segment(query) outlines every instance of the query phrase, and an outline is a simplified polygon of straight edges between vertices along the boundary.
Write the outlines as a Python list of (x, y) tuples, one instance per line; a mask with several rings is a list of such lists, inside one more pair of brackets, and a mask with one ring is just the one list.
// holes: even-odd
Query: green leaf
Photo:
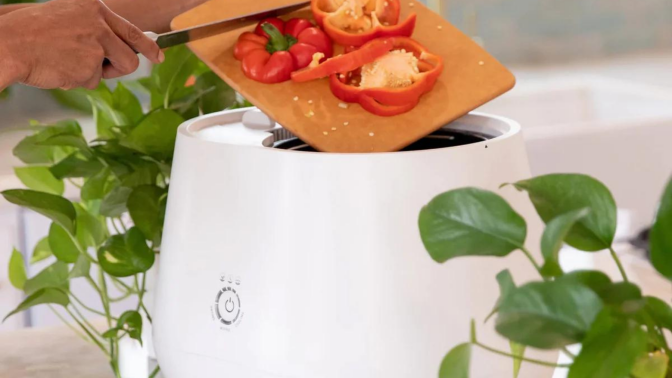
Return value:
[(26, 295), (30, 295), (44, 288), (55, 288), (63, 290), (68, 290), (69, 286), (68, 275), (68, 264), (58, 261), (43, 270), (35, 276), (27, 280), (23, 289)]
[(50, 288), (46, 288), (37, 291), (28, 296), (18, 307), (7, 315), (3, 320), (3, 322), (8, 318), (18, 313), (26, 310), (32, 307), (42, 304), (56, 304), (64, 307), (69, 304), (69, 300), (67, 294), (60, 289)]
[(76, 262), (80, 254), (80, 250), (72, 236), (62, 227), (56, 223), (52, 223), (49, 230), (49, 236), (48, 234), (50, 248), (55, 257), (59, 260), (68, 263), (72, 263)]
[(646, 350), (647, 337), (645, 332), (635, 323), (626, 319), (612, 318), (608, 311), (604, 311), (596, 320), (583, 343), (582, 349), (570, 368), (568, 378), (628, 378), (638, 356)]
[(164, 51), (166, 57), (164, 62), (153, 67), (151, 75), (151, 104), (153, 109), (161, 107), (169, 107), (173, 101), (182, 97), (180, 93), (184, 93), (185, 84), (189, 77), (193, 75), (199, 65), (199, 59), (184, 46), (177, 46)]
[(165, 211), (165, 202), (166, 190), (155, 186), (141, 186), (134, 188), (127, 201), (127, 206), (131, 217), (134, 223), (142, 232), (148, 240), (153, 240), (157, 245), (160, 241)]
[(111, 189), (110, 176), (110, 169), (106, 167), (84, 181), (81, 191), (81, 198), (86, 201), (102, 199), (108, 194)]
[(137, 126), (132, 129), (129, 133), (122, 141), (122, 145), (159, 159), (168, 159), (172, 157), (174, 147), (178, 128), (184, 121), (182, 117), (174, 111), (166, 109), (161, 109), (147, 115)]
[(524, 345), (542, 349), (554, 349), (579, 342), (583, 339), (591, 324), (602, 308), (602, 303), (599, 297), (585, 286), (576, 283), (548, 281), (529, 283), (512, 291), (504, 300), (500, 306), (496, 323), (496, 330), (503, 336), (510, 340)]
[(107, 235), (106, 226), (102, 217), (97, 217), (93, 215), (79, 204), (74, 204), (77, 212), (77, 222), (76, 237), (79, 244), (82, 248), (97, 247), (106, 239)]
[(48, 236), (40, 239), (33, 250), (33, 253), (30, 262), (32, 264), (42, 261), (52, 256), (53, 254), (50, 248), (49, 243)]
[(100, 210), (100, 214), (106, 217), (119, 217), (127, 211), (126, 203), (132, 191), (132, 188), (122, 187), (116, 187), (103, 199)]
[(9, 263), (8, 276), (10, 282), (12, 286), (20, 290), (23, 290), (27, 279), (27, 275), (25, 265), (22, 254), (17, 250), (13, 249), (10, 259)]
[(59, 195), (63, 194), (65, 186), (63, 182), (52, 175), (48, 167), (38, 166), (30, 166), (26, 167), (17, 167), (13, 169), (16, 175), (27, 188), (34, 190)]
[(513, 279), (509, 270), (503, 270), (497, 274), (496, 279), (497, 280), (500, 292), (500, 296), (495, 306), (491, 312), (486, 318), (485, 322), (489, 321), (489, 318), (496, 314), (499, 308), (505, 297), (509, 295), (516, 287), (515, 283)]
[(154, 252), (147, 246), (145, 238), (141, 231), (137, 227), (133, 227), (125, 235), (115, 235), (108, 238), (106, 242), (98, 251), (98, 258), (101, 268), (107, 273), (116, 277), (126, 277), (145, 272), (150, 269), (153, 264), (155, 259)]
[(25, 138), (18, 143), (13, 150), (13, 154), (23, 162), (27, 164), (49, 164), (54, 162), (65, 148), (62, 147), (43, 145), (39, 144), (56, 135), (83, 135), (79, 125), (76, 121), (66, 120), (47, 127), (35, 134)]
[(519, 374), (522, 363), (522, 357), (524, 357), (526, 346), (516, 343), (512, 341), (509, 341), (511, 352), (514, 356), (521, 357), (521, 358), (513, 358), (513, 378), (517, 378)]
[(136, 311), (127, 311), (121, 315), (118, 321), (117, 326), (121, 329), (125, 330), (133, 340), (134, 339), (138, 341), (142, 344), (142, 318), (140, 314)]
[(471, 345), (468, 343), (463, 343), (453, 348), (444, 358), (441, 365), (439, 373), (439, 378), (469, 378), (469, 372), (471, 356)]
[(73, 234), (75, 229), (76, 211), (72, 203), (63, 197), (51, 194), (30, 190), (25, 190), (15, 189), (11, 190), (3, 191), (2, 194), (7, 201), (16, 205), (28, 208), (47, 217), (62, 226)]
[(559, 253), (568, 234), (576, 222), (588, 215), (590, 209), (584, 208), (577, 210), (571, 211), (565, 214), (558, 216), (550, 221), (546, 227), (542, 236), (541, 243), (541, 250), (545, 261), (540, 273), (547, 277), (556, 277), (564, 274), (559, 263)]
[(586, 270), (581, 270), (568, 273), (558, 278), (557, 281), (571, 283), (581, 284), (591, 289), (593, 292), (598, 293), (608, 288), (612, 283), (611, 279), (604, 273), (600, 271)]
[(81, 253), (69, 274), (69, 279), (72, 279), (81, 277), (85, 277), (89, 276), (91, 264), (89, 257)]
[(91, 105), (88, 100), (86, 90), (79, 88), (75, 89), (64, 91), (66, 90), (55, 89), (50, 91), (51, 95), (62, 105), (67, 108), (79, 111), (86, 114), (91, 114)]
[(97, 89), (88, 92), (88, 98), (92, 105), (93, 113), (97, 128), (97, 133), (99, 137), (115, 137), (114, 128), (119, 127), (130, 126), (131, 122), (127, 117), (115, 104), (115, 99), (113, 94), (105, 83), (101, 82)]
[(131, 173), (120, 176), (122, 186), (133, 187), (144, 185), (155, 185), (157, 181), (157, 177), (159, 173), (159, 167), (156, 163), (142, 159), (137, 159), (128, 162), (132, 169)]
[(639, 357), (636, 361), (632, 369), (631, 374), (634, 378), (665, 378), (667, 373), (669, 360), (668, 356), (664, 352), (658, 351), (659, 352), (647, 353)]
[(545, 223), (548, 223), (560, 215), (586, 208), (590, 210), (588, 214), (577, 221), (565, 238), (566, 243), (577, 249), (590, 252), (602, 250), (610, 247), (614, 239), (616, 228), (616, 204), (609, 190), (600, 182), (589, 176), (576, 174), (550, 174), (515, 183), (516, 188), (527, 191), (532, 202), (537, 212)]
[(604, 303), (612, 306), (619, 311), (626, 313), (635, 313), (645, 306), (645, 300), (643, 300), (640, 288), (634, 284), (627, 282), (616, 282), (597, 293), (603, 301)]
[(644, 310), (651, 316), (657, 325), (668, 330), (672, 330), (672, 309), (669, 304), (655, 297), (650, 297), (648, 296), (644, 298), (646, 302)]
[(441, 263), (453, 258), (461, 256), (505, 256), (517, 249), (523, 247), (527, 232), (525, 220), (512, 209), (508, 203), (498, 195), (491, 192), (474, 188), (464, 188), (450, 191), (436, 197), (420, 211), (419, 224), (421, 237), (425, 247), (434, 260)]
[(85, 159), (80, 157), (78, 153), (73, 153), (50, 168), (50, 172), (58, 179), (88, 177), (92, 176), (100, 172), (105, 167), (96, 159)]
[(672, 179), (668, 184), (665, 190), (660, 204), (655, 222), (650, 232), (650, 247), (651, 261), (657, 271), (668, 279), (672, 279), (672, 187)]
[(143, 116), (142, 106), (136, 96), (129, 90), (126, 87), (122, 82), (118, 82), (113, 94), (112, 92), (113, 107), (123, 113), (129, 125), (135, 125)]

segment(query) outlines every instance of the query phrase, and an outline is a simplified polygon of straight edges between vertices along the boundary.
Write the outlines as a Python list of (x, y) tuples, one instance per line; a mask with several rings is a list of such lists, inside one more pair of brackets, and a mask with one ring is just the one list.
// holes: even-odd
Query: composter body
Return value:
[[(418, 231), (418, 211), (435, 196), (450, 189), (468, 186), (497, 190), (528, 218), (534, 217), (525, 197), (511, 188), (498, 189), (500, 184), (529, 177), (528, 163), (518, 124), (501, 118), (471, 114), (446, 127), (472, 131), (487, 136), (483, 141), (455, 147), (392, 153), (362, 154), (338, 154), (284, 150), (270, 146), (267, 138), (243, 137), (200, 138), (204, 129), (240, 119), (241, 110), (206, 116), (180, 126), (171, 178), (155, 307), (154, 340), (160, 365), (166, 378), (436, 378), (443, 357), (453, 346), (468, 340), (471, 317), (481, 323), (498, 298), (495, 273), (509, 267), (521, 282), (534, 276), (527, 262), (519, 255), (507, 259), (459, 258), (440, 265), (432, 260), (424, 249)], [(477, 353), (476, 377), (509, 376), (512, 360)], [(506, 349), (507, 345), (493, 335), (492, 324), (486, 325), (480, 337)]]

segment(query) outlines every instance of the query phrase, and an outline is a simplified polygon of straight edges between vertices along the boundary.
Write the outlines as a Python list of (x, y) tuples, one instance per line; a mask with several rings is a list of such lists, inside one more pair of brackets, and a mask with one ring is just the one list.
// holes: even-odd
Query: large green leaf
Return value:
[(645, 352), (647, 343), (646, 333), (635, 323), (626, 319), (612, 317), (608, 311), (603, 311), (594, 323), (583, 344), (582, 349), (570, 368), (568, 378), (624, 378), (628, 377), (638, 357)]
[(62, 105), (70, 109), (76, 110), (86, 114), (91, 114), (91, 105), (87, 97), (87, 91), (82, 88), (76, 88), (78, 89), (66, 90), (55, 89), (50, 91), (51, 95)]
[(168, 108), (174, 100), (181, 98), (186, 92), (193, 91), (193, 87), (185, 91), (185, 85), (188, 79), (195, 73), (199, 65), (199, 59), (184, 46), (176, 46), (165, 51), (166, 57), (164, 62), (153, 67), (151, 75), (151, 102), (152, 108), (157, 108), (161, 107)]
[(42, 304), (56, 304), (64, 307), (69, 304), (69, 299), (67, 294), (63, 290), (52, 288), (46, 288), (37, 291), (28, 296), (18, 307), (7, 315), (3, 320), (3, 322), (8, 318), (18, 313), (26, 310), (32, 307)]
[(50, 227), (48, 236), (49, 240), (49, 245), (52, 252), (57, 259), (66, 263), (72, 263), (76, 262), (80, 254), (80, 250), (74, 238), (63, 227), (53, 222)]
[(113, 106), (114, 108), (119, 110), (126, 118), (126, 122), (130, 125), (136, 124), (143, 116), (143, 111), (140, 103), (136, 96), (129, 90), (126, 87), (122, 82), (118, 82), (116, 87), (112, 94)]
[(49, 243), (48, 236), (47, 236), (39, 240), (34, 248), (32, 256), (30, 262), (32, 264), (42, 261), (52, 256), (53, 254), (50, 248)]
[(632, 369), (631, 374), (634, 378), (665, 378), (668, 370), (669, 357), (662, 351), (651, 353), (646, 353), (637, 359)]
[(108, 194), (112, 187), (109, 168), (105, 167), (97, 173), (90, 177), (85, 181), (80, 193), (82, 200), (86, 201), (103, 199)]
[(52, 137), (59, 135), (83, 135), (79, 125), (76, 121), (66, 120), (46, 127), (42, 124), (43, 129), (35, 134), (26, 137), (17, 144), (13, 150), (13, 154), (22, 161), (27, 164), (50, 164), (57, 160), (64, 151), (68, 151), (72, 149), (56, 146), (42, 145), (41, 143)]
[(540, 272), (547, 277), (556, 277), (564, 274), (559, 263), (559, 253), (568, 234), (577, 221), (587, 216), (589, 209), (585, 208), (573, 211), (560, 215), (548, 222), (541, 239), (541, 250), (545, 261)]
[(668, 330), (672, 330), (672, 309), (669, 304), (658, 298), (654, 297), (648, 297), (648, 296), (644, 298), (646, 302), (644, 310), (649, 314), (657, 325)]
[(116, 277), (125, 277), (144, 272), (150, 269), (153, 264), (155, 259), (154, 252), (147, 246), (145, 238), (142, 232), (137, 228), (133, 227), (125, 235), (115, 235), (108, 238), (105, 244), (98, 249), (98, 258), (101, 268), (107, 273)]
[(101, 204), (100, 214), (106, 217), (119, 217), (127, 211), (126, 203), (133, 189), (126, 187), (115, 187), (111, 192), (106, 195)]
[(27, 275), (23, 255), (17, 250), (14, 248), (10, 258), (8, 272), (8, 277), (11, 284), (16, 288), (23, 291), (27, 279)]
[(571, 271), (556, 280), (563, 282), (582, 284), (597, 293), (599, 293), (611, 286), (613, 281), (604, 273), (600, 271), (588, 270)]
[(610, 285), (597, 293), (605, 304), (612, 306), (619, 311), (626, 313), (635, 313), (645, 306), (645, 301), (642, 297), (640, 288), (634, 284), (629, 282), (618, 282)]
[(516, 213), (506, 201), (495, 193), (475, 188), (464, 188), (450, 191), (436, 197), (420, 211), (419, 226), (422, 240), (431, 257), (438, 262), (444, 262), (452, 258), (463, 256), (505, 256), (524, 245), (527, 230), (525, 221), (520, 215)]
[(69, 274), (67, 264), (60, 261), (57, 261), (40, 272), (35, 276), (27, 280), (23, 289), (26, 295), (30, 295), (44, 288), (55, 288), (63, 290), (68, 290), (69, 286), (68, 276)]
[(668, 184), (664, 192), (658, 211), (655, 223), (650, 232), (650, 250), (652, 263), (658, 272), (669, 279), (672, 279), (672, 179)]
[(19, 178), (24, 185), (30, 189), (62, 196), (65, 186), (63, 181), (58, 179), (53, 176), (48, 167), (40, 166), (28, 166), (26, 167), (18, 167), (14, 168), (15, 175)]
[(574, 283), (547, 281), (549, 282), (534, 282), (515, 289), (501, 303), (496, 321), (496, 330), (502, 335), (510, 340), (523, 345), (544, 349), (553, 349), (576, 343), (581, 341), (595, 318), (602, 308), (602, 303), (599, 297), (584, 285)]
[(154, 186), (141, 186), (134, 188), (127, 201), (127, 206), (131, 217), (135, 225), (142, 231), (146, 238), (155, 242), (155, 244), (159, 244), (162, 230), (165, 211), (165, 199), (166, 193), (165, 189)]
[(127, 164), (132, 168), (132, 172), (120, 176), (122, 186), (133, 187), (144, 185), (155, 185), (157, 182), (157, 177), (159, 173), (159, 167), (157, 163), (143, 159), (128, 159)]
[(82, 248), (97, 247), (107, 238), (107, 232), (104, 218), (95, 216), (79, 204), (74, 204), (77, 212), (77, 221), (76, 238), (79, 244)]
[(573, 247), (583, 251), (599, 251), (610, 247), (614, 239), (616, 228), (616, 204), (609, 190), (600, 182), (589, 176), (576, 174), (551, 174), (518, 182), (514, 184), (516, 188), (527, 191), (532, 202), (537, 212), (545, 223), (549, 223), (555, 218), (566, 213), (586, 208), (590, 210), (589, 214), (579, 219), (566, 236), (565, 241)]
[(470, 343), (463, 343), (453, 348), (444, 358), (440, 367), (439, 378), (469, 378), (469, 372), (471, 356), (471, 347)]
[(62, 226), (71, 233), (74, 233), (75, 228), (76, 212), (72, 203), (63, 197), (51, 194), (30, 190), (24, 190), (17, 189), (4, 191), (1, 193), (8, 202), (24, 207), (26, 207), (47, 217)]
[(161, 109), (151, 113), (141, 120), (138, 125), (134, 127), (122, 141), (123, 145), (138, 151), (142, 153), (150, 155), (158, 159), (168, 159), (172, 156), (178, 128), (184, 121), (182, 117), (174, 111), (167, 109)]
[(92, 176), (100, 172), (105, 167), (96, 159), (87, 159), (80, 156), (79, 153), (73, 153), (50, 168), (50, 172), (58, 179), (88, 177)]

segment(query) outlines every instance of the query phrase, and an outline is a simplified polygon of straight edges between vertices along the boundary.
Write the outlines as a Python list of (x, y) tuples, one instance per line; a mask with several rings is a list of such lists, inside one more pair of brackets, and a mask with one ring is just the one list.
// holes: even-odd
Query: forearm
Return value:
[(207, 0), (103, 0), (110, 9), (139, 28), (144, 31), (152, 31), (158, 33), (166, 32), (170, 30), (170, 22), (178, 15), (206, 1)]

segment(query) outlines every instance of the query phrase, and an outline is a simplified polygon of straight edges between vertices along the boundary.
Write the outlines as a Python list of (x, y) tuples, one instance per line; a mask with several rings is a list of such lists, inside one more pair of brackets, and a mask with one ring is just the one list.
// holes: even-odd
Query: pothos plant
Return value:
[[(573, 174), (553, 174), (513, 183), (513, 187), (526, 193), (546, 226), (541, 239), (542, 263), (538, 263), (525, 244), (527, 231), (526, 222), (503, 198), (492, 192), (475, 188), (462, 188), (439, 195), (423, 208), (419, 217), (419, 227), (424, 245), (432, 258), (439, 263), (461, 256), (505, 256), (517, 251), (524, 254), (539, 274), (539, 280), (517, 287), (509, 270), (502, 270), (496, 277), (500, 290), (500, 296), (487, 320), (494, 316), (495, 330), (510, 342), (511, 352), (498, 350), (480, 342), (477, 337), (475, 322), (471, 323), (470, 341), (457, 346), (447, 354), (440, 368), (439, 378), (468, 378), (472, 347), (481, 348), (513, 359), (513, 377), (517, 376), (522, 362), (553, 367), (567, 367), (569, 378), (657, 378), (672, 377), (670, 362), (672, 354), (664, 332), (672, 330), (672, 309), (667, 300), (643, 295), (639, 287), (628, 279), (626, 272), (613, 248), (617, 219), (616, 203), (607, 187), (589, 176)], [(672, 279), (672, 180), (665, 190), (650, 237), (651, 260), (655, 269), (668, 279)], [(594, 270), (564, 272), (559, 262), (559, 254), (564, 243), (579, 250), (591, 253), (608, 250), (620, 272), (621, 280), (614, 281), (602, 271)], [(525, 357), (524, 353), (527, 347), (564, 352), (573, 362), (564, 365)], [(581, 344), (580, 352), (576, 355), (569, 352), (567, 346)]]
[[(28, 189), (7, 190), (1, 193), (7, 201), (42, 214), (52, 221), (48, 234), (37, 244), (30, 259), (31, 265), (49, 258), (54, 261), (46, 268), (29, 279), (22, 254), (14, 249), (9, 265), (9, 276), (12, 284), (25, 293), (26, 298), (8, 317), (37, 305), (47, 304), (79, 335), (101, 349), (109, 359), (113, 372), (119, 377), (119, 341), (126, 336), (140, 341), (144, 318), (150, 322), (152, 318), (144, 301), (148, 272), (160, 251), (162, 229), (174, 146), (178, 126), (186, 119), (202, 114), (245, 105), (237, 102), (236, 93), (183, 46), (166, 51), (166, 62), (153, 67), (151, 76), (134, 81), (118, 82), (112, 91), (105, 83), (86, 93), (91, 104), (96, 125), (96, 137), (90, 141), (86, 139), (79, 124), (71, 120), (45, 125), (34, 123), (30, 126), (34, 132), (20, 141), (12, 153), (27, 165), (15, 169), (16, 174)], [(69, 289), (73, 280), (84, 280), (98, 295), (97, 303), (84, 303)], [(135, 296), (138, 304), (128, 311), (118, 315), (111, 310), (111, 304)], [(107, 328), (101, 330), (89, 322), (85, 313), (104, 316)], [(79, 196), (64, 198), (66, 182), (79, 189)], [(131, 89), (143, 92), (151, 105), (145, 107)], [(115, 286), (123, 295), (115, 297), (110, 295), (110, 286)]]

